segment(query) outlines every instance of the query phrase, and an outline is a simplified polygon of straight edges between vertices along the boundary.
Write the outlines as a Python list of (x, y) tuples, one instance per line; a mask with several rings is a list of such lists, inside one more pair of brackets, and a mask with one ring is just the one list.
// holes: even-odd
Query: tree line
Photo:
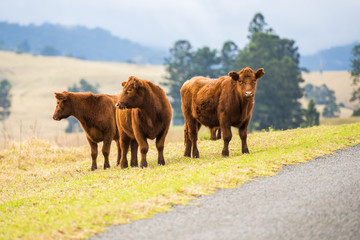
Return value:
[[(301, 76), (301, 72), (307, 69), (300, 69), (299, 62), (300, 56), (295, 41), (278, 36), (273, 29), (269, 27), (261, 13), (256, 13), (249, 25), (249, 42), (242, 50), (232, 41), (225, 42), (219, 52), (206, 46), (195, 50), (187, 40), (178, 40), (170, 50), (170, 55), (165, 60), (167, 82), (163, 83), (168, 87), (168, 92), (173, 108), (173, 125), (180, 125), (184, 123), (181, 108), (180, 88), (186, 80), (198, 75), (214, 78), (227, 74), (231, 71), (239, 71), (243, 68), (248, 66), (253, 69), (264, 68), (266, 73), (258, 84), (256, 96), (256, 102), (253, 113), (250, 129), (266, 129), (270, 127), (276, 129), (285, 129), (310, 126), (319, 124), (319, 114), (316, 109), (314, 95), (307, 99), (311, 100), (307, 109), (302, 109), (299, 99), (303, 97), (304, 91), (299, 85), (304, 81)], [(323, 117), (338, 117), (339, 109), (335, 102), (334, 91), (327, 89), (326, 94), (326, 106), (323, 113)], [(360, 100), (360, 87), (352, 98)], [(357, 50), (360, 57), (360, 47)], [(360, 82), (359, 77), (354, 82)], [(360, 67), (356, 70), (360, 72)]]
[[(232, 41), (225, 42), (220, 51), (205, 46), (195, 50), (188, 40), (178, 40), (170, 50), (169, 57), (165, 58), (166, 76), (167, 81), (162, 84), (168, 87), (167, 93), (171, 101), (173, 109), (173, 125), (180, 125), (184, 123), (181, 107), (180, 89), (184, 82), (192, 77), (199, 75), (214, 78), (227, 74), (231, 71), (238, 71), (245, 67), (249, 66), (254, 69), (264, 68), (266, 73), (259, 83), (256, 95), (256, 102), (253, 113), (250, 129), (266, 129), (270, 127), (276, 129), (285, 129), (310, 126), (319, 124), (319, 112), (315, 109), (315, 104), (326, 104), (322, 117), (337, 117), (339, 113), (339, 108), (335, 101), (334, 91), (328, 89), (326, 85), (318, 87), (307, 84), (303, 89), (298, 85), (304, 81), (301, 76), (302, 70), (299, 66), (300, 54), (294, 40), (279, 37), (273, 29), (269, 27), (261, 13), (256, 13), (249, 25), (249, 42), (243, 49), (239, 49), (237, 45)], [(358, 104), (352, 116), (360, 116), (360, 43), (352, 49), (351, 65), (354, 90), (350, 100)], [(2, 79), (0, 83), (0, 120), (3, 124), (10, 115), (11, 99), (11, 82), (7, 79)], [(92, 85), (82, 78), (79, 83), (68, 87), (68, 91), (79, 92), (85, 92), (90, 91), (94, 93), (98, 92), (99, 85)], [(76, 120), (70, 118), (66, 132), (81, 130)], [(302, 109), (299, 100), (304, 95), (309, 101), (307, 109)], [(28, 49), (25, 42), (22, 47), (24, 52)]]

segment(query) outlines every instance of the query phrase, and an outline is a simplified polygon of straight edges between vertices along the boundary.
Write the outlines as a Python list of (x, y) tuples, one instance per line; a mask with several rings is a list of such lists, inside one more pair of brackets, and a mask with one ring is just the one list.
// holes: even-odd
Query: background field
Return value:
[[(103, 93), (115, 94), (122, 89), (121, 82), (128, 79), (129, 75), (134, 75), (140, 78), (144, 78), (156, 83), (162, 82), (165, 71), (164, 66), (148, 65), (140, 65), (121, 63), (109, 63), (85, 61), (71, 58), (34, 56), (26, 54), (16, 54), (12, 52), (0, 51), (0, 79), (6, 78), (13, 84), (12, 93), (12, 102), (11, 115), (6, 122), (6, 126), (7, 140), (10, 141), (28, 137), (52, 138), (56, 141), (62, 141), (65, 139), (64, 132), (67, 122), (65, 121), (55, 122), (52, 117), (55, 107), (55, 103), (54, 92), (67, 90), (68, 86), (78, 83), (82, 77), (93, 84), (99, 83), (100, 87), (99, 90)], [(85, 137), (80, 137), (79, 141), (83, 141)]]
[[(71, 134), (63, 133), (67, 123), (66, 121), (55, 122), (52, 118), (55, 106), (55, 100), (52, 92), (66, 90), (69, 86), (79, 82), (82, 77), (91, 83), (100, 85), (100, 92), (112, 94), (121, 91), (121, 82), (132, 75), (149, 80), (158, 84), (163, 81), (166, 74), (164, 65), (140, 65), (121, 63), (94, 62), (62, 57), (52, 57), (34, 56), (26, 54), (17, 54), (13, 52), (0, 51), (0, 79), (6, 78), (11, 81), (13, 86), (12, 91), (12, 102), (11, 115), (5, 125), (5, 134), (0, 134), (0, 148), (1, 148), (13, 141), (19, 141), (31, 137), (35, 137), (49, 139), (61, 146), (77, 146), (86, 144), (86, 140), (83, 133)], [(308, 73), (304, 73), (303, 77), (305, 80), (304, 86), (307, 82), (319, 86), (325, 83), (331, 89), (335, 91), (337, 102), (341, 102), (345, 104), (346, 108), (341, 108), (341, 117), (349, 117), (352, 113), (353, 104), (349, 102), (350, 96), (352, 91), (350, 74), (345, 71), (336, 72), (330, 71), (321, 73), (317, 72)], [(182, 128), (176, 128), (172, 130), (173, 134), (173, 139), (182, 139)], [(322, 106), (318, 106), (319, 111), (322, 111)], [(306, 101), (303, 99), (303, 105), (306, 106)]]

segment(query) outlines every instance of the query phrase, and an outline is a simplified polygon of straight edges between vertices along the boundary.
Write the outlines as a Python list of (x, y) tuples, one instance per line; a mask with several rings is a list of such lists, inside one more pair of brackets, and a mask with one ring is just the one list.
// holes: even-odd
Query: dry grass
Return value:
[[(0, 152), (0, 239), (80, 239), (103, 230), (104, 226), (125, 223), (136, 219), (150, 217), (156, 213), (166, 211), (174, 204), (184, 204), (195, 196), (211, 193), (216, 189), (234, 187), (259, 176), (271, 176), (281, 169), (282, 165), (303, 162), (318, 156), (330, 153), (336, 150), (360, 143), (360, 123), (344, 125), (327, 126), (281, 131), (260, 132), (249, 135), (248, 142), (251, 154), (241, 155), (240, 140), (235, 134), (230, 144), (230, 158), (220, 158), (222, 141), (201, 140), (199, 143), (200, 159), (182, 158), (184, 147), (183, 142), (170, 142), (164, 147), (166, 166), (157, 166), (155, 146), (151, 144), (148, 156), (149, 167), (145, 169), (132, 168), (123, 170), (115, 166), (115, 149), (111, 151), (111, 168), (107, 170), (90, 171), (89, 147), (65, 148), (58, 147), (48, 141), (33, 139), (21, 144), (17, 143)], [(99, 167), (102, 168), (103, 160), (99, 156)]]
[(355, 108), (355, 103), (350, 101), (351, 95), (353, 91), (352, 80), (350, 73), (346, 71), (326, 71), (321, 73), (317, 72), (303, 73), (302, 76), (305, 81), (301, 86), (305, 86), (308, 82), (316, 86), (320, 86), (325, 83), (328, 87), (328, 88), (335, 91), (335, 95), (338, 103), (343, 103), (348, 108)]

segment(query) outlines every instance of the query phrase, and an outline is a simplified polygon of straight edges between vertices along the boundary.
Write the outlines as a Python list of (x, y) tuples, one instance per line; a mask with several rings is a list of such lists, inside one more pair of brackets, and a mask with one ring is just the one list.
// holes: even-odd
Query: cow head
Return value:
[(120, 93), (117, 104), (115, 106), (120, 109), (133, 108), (140, 108), (142, 107), (145, 100), (144, 98), (145, 94), (144, 89), (143, 90), (144, 85), (141, 79), (139, 79), (133, 76), (130, 76), (128, 80), (129, 81), (122, 81), (123, 91)]
[(59, 93), (54, 92), (57, 103), (54, 114), (53, 115), (53, 119), (59, 121), (62, 119), (67, 118), (72, 115), (72, 106), (71, 102), (69, 98), (69, 92), (63, 91), (65, 92)]
[(238, 82), (238, 83), (241, 87), (241, 95), (246, 98), (249, 99), (254, 97), (256, 92), (257, 80), (262, 77), (265, 73), (263, 68), (258, 69), (255, 73), (250, 67), (246, 67), (239, 72), (235, 72), (235, 71), (229, 73), (229, 75), (233, 80)]

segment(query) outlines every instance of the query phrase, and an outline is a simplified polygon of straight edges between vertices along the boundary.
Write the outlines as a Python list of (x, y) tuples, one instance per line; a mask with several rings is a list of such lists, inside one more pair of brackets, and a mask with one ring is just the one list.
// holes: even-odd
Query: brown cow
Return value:
[[(156, 139), (156, 145), (158, 152), (158, 165), (165, 165), (163, 153), (165, 137), (166, 137), (171, 122), (172, 112), (170, 103), (163, 89), (149, 81), (139, 79), (131, 75), (127, 81), (122, 82), (123, 90), (119, 97), (116, 107), (120, 109), (116, 111), (116, 115), (117, 125), (120, 131), (120, 142), (122, 153), (120, 164), (122, 168), (126, 168), (128, 166), (126, 156), (130, 141), (132, 146), (132, 152), (137, 150), (137, 144), (140, 145), (141, 157), (140, 167), (147, 167), (146, 155), (148, 151), (148, 146), (147, 139)], [(137, 162), (132, 158), (131, 166), (137, 166)]]
[(185, 82), (180, 90), (181, 96), (182, 109), (185, 120), (184, 130), (185, 134), (185, 151), (184, 155), (190, 157), (192, 147), (192, 156), (197, 159), (199, 156), (197, 145), (198, 130), (201, 124), (211, 128), (220, 127), (223, 136), (224, 144), (222, 155), (227, 157), (229, 154), (228, 146), (232, 137), (231, 126), (239, 128), (239, 133), (242, 143), (242, 153), (249, 153), (247, 142), (247, 128), (250, 122), (255, 101), (254, 100), (256, 89), (257, 80), (264, 75), (263, 67), (254, 72), (251, 68), (247, 67), (238, 72), (230, 72), (228, 76), (223, 76), (217, 79), (209, 79), (201, 76), (195, 77)]
[(91, 148), (92, 165), (91, 170), (97, 169), (97, 164), (96, 160), (98, 153), (98, 143), (103, 141), (102, 152), (104, 156), (104, 169), (111, 167), (108, 159), (112, 140), (116, 141), (118, 151), (117, 162), (119, 165), (121, 152), (119, 141), (119, 136), (116, 125), (115, 112), (116, 111), (115, 104), (117, 100), (117, 95), (93, 94), (91, 92), (87, 93), (76, 93), (63, 91), (62, 93), (55, 93), (55, 97), (57, 100), (57, 105), (52, 119), (59, 121), (70, 116), (74, 116), (80, 123), (86, 134), (86, 136)]

